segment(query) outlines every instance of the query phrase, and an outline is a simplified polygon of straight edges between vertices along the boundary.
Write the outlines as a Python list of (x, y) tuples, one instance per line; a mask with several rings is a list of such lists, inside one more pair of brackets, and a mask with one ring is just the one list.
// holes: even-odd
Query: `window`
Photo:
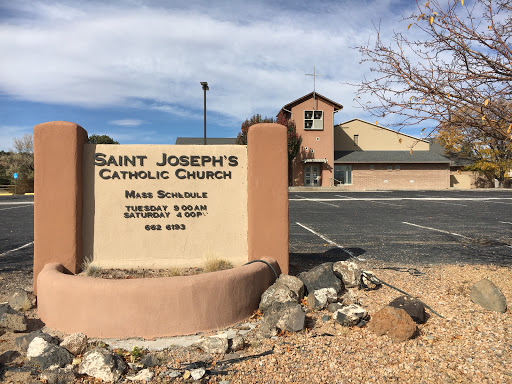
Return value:
[(393, 167), (392, 165), (388, 165), (388, 171), (392, 171)]
[(375, 168), (376, 167), (372, 164), (371, 166), (370, 164), (370, 170), (372, 170), (372, 172)]
[(348, 185), (352, 184), (352, 166), (350, 165), (336, 165), (335, 163), (334, 170), (334, 185)]
[(400, 169), (400, 165), (396, 165), (395, 168), (398, 172)]
[(307, 130), (323, 130), (323, 111), (317, 110), (306, 110), (308, 111), (304, 111), (304, 129)]
[(357, 146), (358, 146), (359, 142), (359, 135), (354, 135), (353, 137), (354, 145)]

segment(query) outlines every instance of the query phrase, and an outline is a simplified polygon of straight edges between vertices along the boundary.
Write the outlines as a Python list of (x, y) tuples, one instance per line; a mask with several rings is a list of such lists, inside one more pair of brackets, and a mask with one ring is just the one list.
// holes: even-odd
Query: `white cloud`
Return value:
[(9, 151), (13, 149), (13, 138), (20, 138), (24, 135), (33, 133), (33, 126), (16, 126), (0, 125), (0, 151)]
[(402, 16), (392, 9), (397, 1), (381, 1), (371, 0), (318, 3), (312, 8), (310, 2), (254, 2), (218, 1), (213, 9), (210, 2), (190, 1), (184, 9), (183, 3), (162, 1), (141, 2), (134, 0), (114, 3), (66, 1), (48, 3), (22, 1), (18, 7), (27, 17), (0, 22), (0, 49), (3, 54), (0, 63), (0, 92), (23, 100), (91, 107), (132, 106), (164, 111), (178, 116), (201, 119), (203, 93), (199, 81), (208, 81), (210, 89), (207, 94), (207, 109), (231, 121), (239, 121), (255, 113), (274, 115), (281, 106), (311, 91), (313, 87), (312, 79), (304, 74), (311, 73), (314, 65), (323, 76), (317, 79), (317, 91), (345, 106), (342, 120), (361, 113), (353, 107), (354, 89), (339, 82), (359, 82), (368, 71), (368, 66), (359, 64), (359, 53), (350, 47), (364, 44), (375, 32), (369, 18), (381, 23), (381, 31), (391, 31)]
[(133, 119), (120, 119), (122, 120), (117, 120), (109, 121), (109, 124), (113, 125), (122, 126), (139, 126), (145, 123), (143, 120)]

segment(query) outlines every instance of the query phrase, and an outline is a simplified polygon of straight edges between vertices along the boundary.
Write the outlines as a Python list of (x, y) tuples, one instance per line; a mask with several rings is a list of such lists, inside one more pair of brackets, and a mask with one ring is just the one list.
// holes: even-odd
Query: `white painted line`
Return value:
[(377, 201), (370, 201), (373, 203), (387, 205), (393, 206), (402, 207), (402, 205), (396, 204), (388, 203)]
[(343, 198), (348, 199), (355, 199), (354, 197), (346, 196), (338, 195), (334, 195), (334, 196)]
[(7, 208), (0, 208), (0, 210), (7, 210), (20, 208), (24, 208), (28, 207), (28, 205), (24, 205), (24, 206), (11, 207)]
[(500, 221), (500, 223), (509, 224), (511, 224), (512, 226), (512, 222), (508, 222)]
[(30, 246), (34, 244), (34, 242), (29, 242), (31, 243), (28, 243), (15, 249), (10, 250), (5, 252), (1, 254), (0, 253), (0, 257), (4, 256), (8, 254), (19, 250)]
[(449, 234), (455, 236), (461, 237), (469, 240), (473, 240), (472, 239), (466, 236), (456, 233), (446, 231), (430, 227), (423, 226), (407, 222), (402, 222), (402, 223), (413, 226), (425, 229), (427, 229), (443, 233)]
[(512, 203), (501, 202), (493, 201), (486, 201), (486, 202), (499, 204), (503, 204), (512, 205)]
[[(338, 205), (327, 203), (323, 201), (319, 201), (316, 199), (311, 199), (303, 197), (296, 195), (298, 197), (302, 200), (305, 201), (310, 201), (327, 205), (337, 207), (339, 208), (339, 205)], [(292, 200), (291, 198), (290, 200)], [(337, 199), (336, 201), (338, 201)]]
[(19, 201), (21, 202), (0, 202), (0, 205), (34, 205), (34, 202), (25, 202)]
[(434, 201), (435, 203), (442, 204), (453, 205), (467, 207), (467, 205), (454, 203), (450, 203), (438, 201)]
[(316, 235), (328, 243), (335, 246), (343, 251), (353, 258), (356, 258), (361, 261), (366, 261), (366, 259), (363, 259), (356, 256), (350, 251), (321, 234), (317, 232), (303, 224), (298, 222), (296, 222), (296, 224)]

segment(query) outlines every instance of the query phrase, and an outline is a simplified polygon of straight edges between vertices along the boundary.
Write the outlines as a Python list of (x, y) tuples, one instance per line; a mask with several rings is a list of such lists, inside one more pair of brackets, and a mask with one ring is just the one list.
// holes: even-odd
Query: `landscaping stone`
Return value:
[(127, 367), (125, 363), (121, 357), (104, 348), (95, 348), (85, 354), (79, 367), (78, 373), (101, 379), (104, 381), (117, 381), (121, 376)]
[(87, 345), (87, 341), (88, 339), (86, 335), (82, 333), (74, 333), (64, 338), (64, 339), (60, 344), (60, 346), (65, 348), (72, 354), (76, 356), (81, 354), (85, 352)]
[(333, 288), (322, 288), (324, 289), (319, 289), (309, 293), (308, 298), (308, 305), (313, 309), (318, 310), (326, 308), (329, 303), (333, 303), (337, 301), (337, 291)]
[(237, 335), (232, 338), (228, 340), (229, 348), (232, 352), (236, 352), (243, 349), (244, 347), (245, 342), (243, 337), (238, 335)]
[(38, 330), (28, 334), (20, 336), (15, 339), (15, 343), (18, 348), (23, 352), (26, 352), (30, 343), (35, 337), (39, 337), (45, 340), (50, 343), (54, 344), (58, 344), (58, 340), (52, 336), (39, 330)]
[(334, 288), (338, 294), (344, 290), (343, 282), (339, 278), (335, 276), (333, 269), (333, 263), (325, 263), (320, 265), (298, 275), (298, 277), (304, 284), (308, 293), (324, 288)]
[(290, 332), (297, 332), (304, 329), (305, 321), (305, 314), (300, 304), (288, 302), (289, 303), (275, 303), (266, 313), (257, 333), (263, 337), (272, 337), (278, 334), (278, 330)]
[(410, 317), (404, 309), (387, 306), (382, 309), (373, 315), (371, 320), (369, 323), (369, 329), (377, 335), (388, 335), (393, 341), (404, 341), (414, 337), (417, 331), (417, 326), (413, 319)]
[(48, 369), (43, 371), (40, 376), (41, 379), (46, 381), (47, 384), (67, 384), (72, 382), (76, 379), (76, 375), (72, 365), (69, 365), (63, 368), (53, 366)]
[(50, 342), (41, 337), (35, 337), (30, 343), (27, 350), (27, 359), (29, 364), (40, 368), (43, 370), (47, 369), (55, 365), (59, 367), (63, 367), (72, 363), (73, 357), (66, 349)]
[(140, 360), (140, 362), (144, 369), (145, 368), (149, 368), (154, 367), (160, 365), (160, 360), (155, 354), (151, 353), (150, 354), (144, 355)]
[(355, 262), (351, 261), (338, 261), (333, 264), (333, 270), (335, 275), (343, 281), (345, 288), (359, 287), (361, 276), (361, 269)]
[(193, 369), (190, 371), (191, 377), (195, 380), (199, 380), (204, 376), (206, 372), (205, 368), (196, 368), (198, 369)]
[(495, 286), (493, 282), (487, 279), (482, 279), (473, 285), (471, 289), (470, 298), (473, 302), (479, 305), (488, 310), (503, 313), (506, 311), (507, 307), (506, 299), (505, 297), (499, 288)]
[(0, 364), (7, 364), (11, 362), (21, 355), (20, 354), (18, 351), (9, 350), (0, 354)]
[(226, 353), (229, 347), (228, 340), (226, 337), (211, 336), (213, 337), (208, 337), (203, 339), (195, 345), (203, 351), (210, 354), (215, 354)]
[(416, 323), (421, 324), (425, 323), (426, 319), (425, 307), (423, 303), (417, 299), (406, 295), (398, 297), (388, 304), (391, 307), (404, 309), (411, 317)]
[(8, 300), (10, 307), (17, 311), (27, 311), (33, 307), (33, 301), (31, 296), (23, 289), (16, 289), (10, 296)]
[(25, 315), (13, 309), (10, 305), (6, 303), (2, 303), (0, 306), (0, 326), (8, 329), (15, 332), (23, 332), (27, 330), (27, 320)]
[(327, 308), (329, 312), (334, 313), (332, 312), (336, 312), (339, 308), (340, 310), (344, 305), (341, 303), (330, 303)]
[(333, 313), (332, 318), (340, 324), (344, 326), (348, 326), (348, 327), (357, 325), (360, 321), (366, 318), (368, 314), (366, 310), (362, 307), (356, 304), (345, 306)]
[(126, 376), (126, 379), (132, 381), (141, 381), (150, 382), (153, 378), (155, 373), (146, 368), (140, 371), (135, 375), (130, 376)]
[(289, 288), (281, 283), (276, 282), (267, 289), (263, 294), (259, 306), (259, 311), (264, 312), (270, 308), (274, 302), (283, 303), (289, 302), (296, 303), (300, 301), (297, 295)]
[(299, 301), (303, 299), (304, 298), (305, 290), (304, 283), (298, 278), (294, 276), (289, 275), (281, 274), (277, 282), (285, 286), (295, 293), (298, 298)]

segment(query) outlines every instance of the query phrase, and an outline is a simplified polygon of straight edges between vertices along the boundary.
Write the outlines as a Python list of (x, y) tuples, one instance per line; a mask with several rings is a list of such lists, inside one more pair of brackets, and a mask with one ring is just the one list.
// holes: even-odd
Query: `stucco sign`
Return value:
[(87, 144), (84, 150), (84, 189), (83, 254), (85, 258), (92, 258), (96, 265), (106, 268), (164, 268), (174, 266), (199, 266), (208, 258), (228, 259), (237, 265), (247, 261), (247, 147), (235, 145), (215, 146), (135, 145), (97, 145)]

